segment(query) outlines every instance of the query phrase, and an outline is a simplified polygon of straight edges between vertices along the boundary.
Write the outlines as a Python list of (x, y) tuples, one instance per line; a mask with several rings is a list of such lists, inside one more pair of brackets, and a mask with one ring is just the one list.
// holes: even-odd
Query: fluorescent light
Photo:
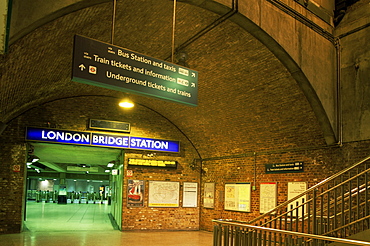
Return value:
[(106, 173), (107, 171), (107, 173), (111, 171), (109, 170), (105, 170)]
[(110, 168), (114, 166), (114, 163), (108, 163), (107, 166), (108, 167)]
[(134, 103), (127, 101), (123, 101), (119, 103), (119, 106), (125, 108), (133, 108), (134, 107)]

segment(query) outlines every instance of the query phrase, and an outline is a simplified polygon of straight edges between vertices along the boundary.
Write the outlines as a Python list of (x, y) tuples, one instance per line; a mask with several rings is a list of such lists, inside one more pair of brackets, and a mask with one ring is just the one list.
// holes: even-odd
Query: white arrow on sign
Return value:
[(196, 75), (193, 71), (192, 73), (192, 77), (196, 77)]
[(82, 71), (87, 68), (83, 65), (85, 64), (80, 64), (82, 65), (79, 65), (80, 70)]
[(191, 83), (191, 87), (195, 87), (195, 83)]

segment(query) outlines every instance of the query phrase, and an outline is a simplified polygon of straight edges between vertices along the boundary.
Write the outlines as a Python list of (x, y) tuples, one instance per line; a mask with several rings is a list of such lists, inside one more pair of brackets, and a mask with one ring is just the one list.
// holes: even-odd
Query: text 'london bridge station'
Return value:
[(179, 152), (180, 148), (180, 143), (176, 141), (136, 137), (123, 135), (102, 133), (90, 132), (67, 131), (65, 130), (48, 129), (29, 127), (28, 126), (26, 134), (26, 139), (30, 141), (37, 141), (57, 143), (85, 145), (93, 146), (108, 147), (132, 149), (145, 150), (172, 152)]

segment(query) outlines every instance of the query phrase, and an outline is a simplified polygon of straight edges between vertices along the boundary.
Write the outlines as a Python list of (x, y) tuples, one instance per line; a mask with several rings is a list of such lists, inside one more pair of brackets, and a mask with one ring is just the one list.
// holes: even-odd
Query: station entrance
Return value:
[(124, 149), (120, 149), (58, 144), (31, 142), (27, 144), (27, 172), (25, 196), (24, 223), (26, 230), (35, 231), (107, 230), (120, 229), (122, 218), (122, 174)]

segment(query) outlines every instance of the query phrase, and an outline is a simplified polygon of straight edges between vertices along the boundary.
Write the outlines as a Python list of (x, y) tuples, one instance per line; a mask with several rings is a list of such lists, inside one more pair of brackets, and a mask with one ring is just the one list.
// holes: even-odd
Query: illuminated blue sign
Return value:
[(87, 145), (94, 146), (107, 147), (122, 148), (144, 150), (160, 151), (173, 152), (179, 152), (180, 148), (180, 145), (178, 141), (172, 141), (166, 140), (145, 138), (121, 135), (116, 134), (112, 134), (89, 132), (83, 132), (71, 131), (52, 129), (47, 129), (28, 127), (26, 133), (26, 140), (35, 141), (70, 144)]
[(92, 133), (92, 140), (91, 145), (97, 146), (110, 147), (128, 148), (130, 147), (129, 142), (130, 137), (128, 136), (117, 135), (113, 135), (101, 133)]
[(177, 141), (172, 141), (155, 139), (143, 138), (135, 137), (131, 137), (130, 140), (130, 148), (134, 149), (151, 150), (167, 150), (167, 149), (172, 152), (179, 152), (179, 142)]
[(84, 144), (89, 145), (90, 143), (90, 135), (92, 135), (88, 132), (81, 132), (50, 129), (30, 128), (32, 127), (28, 128), (27, 127), (26, 138), (28, 140), (40, 141), (49, 142), (61, 143), (76, 144)]

